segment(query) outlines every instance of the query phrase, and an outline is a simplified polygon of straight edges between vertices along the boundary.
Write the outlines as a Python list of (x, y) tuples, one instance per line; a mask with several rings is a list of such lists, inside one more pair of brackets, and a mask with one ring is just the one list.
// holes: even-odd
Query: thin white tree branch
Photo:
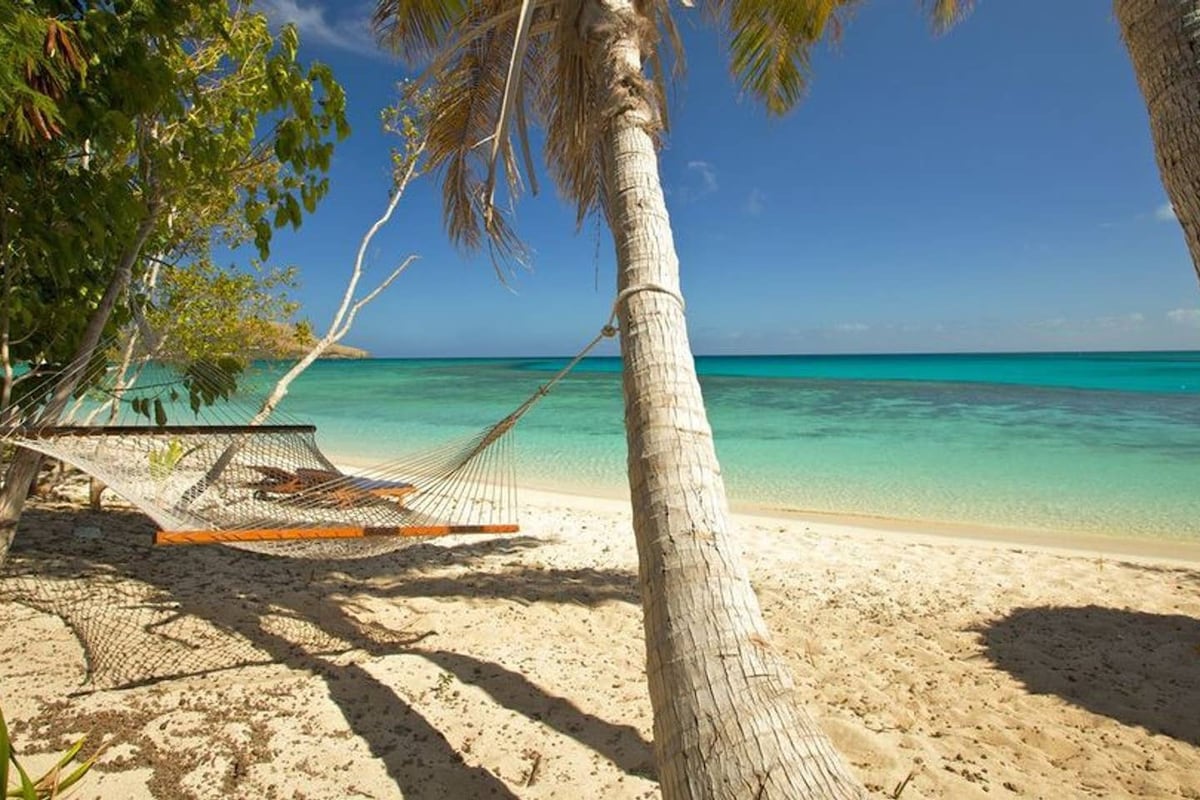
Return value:
[(372, 291), (356, 301), (355, 294), (364, 272), (364, 264), (369, 246), (378, 232), (389, 222), (413, 177), (417, 174), (420, 158), (426, 148), (423, 140), (408, 156), (404, 170), (394, 187), (392, 195), (383, 213), (368, 229), (359, 246), (343, 298), (325, 334), (313, 344), (308, 353), (296, 362), (277, 382), (269, 395), (251, 421), (252, 426), (261, 424), (274, 410), (286, 395), (291, 383), (316, 360), (348, 333), (359, 311), (386, 289), (418, 258), (411, 254), (383, 281)]
[(340, 341), (349, 330), (355, 318), (360, 310), (386, 289), (415, 261), (420, 257), (415, 254), (411, 254), (383, 281), (373, 290), (354, 304), (347, 315), (345, 323), (336, 335), (334, 341)]

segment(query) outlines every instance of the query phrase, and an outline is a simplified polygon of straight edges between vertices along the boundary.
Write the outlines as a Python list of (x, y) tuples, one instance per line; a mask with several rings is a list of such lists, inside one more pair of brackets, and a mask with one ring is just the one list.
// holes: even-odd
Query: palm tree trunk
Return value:
[(1161, 178), (1184, 234), (1198, 278), (1200, 274), (1200, 0), (1114, 0), (1114, 10), (1146, 104)]
[(592, 88), (601, 108), (620, 110), (607, 118), (601, 133), (605, 205), (616, 248), (619, 290), (627, 293), (620, 314), (630, 484), (644, 614), (649, 688), (654, 714), (654, 741), (663, 798), (862, 798), (865, 792), (813, 721), (798, 705), (793, 681), (781, 656), (773, 647), (731, 530), (723, 483), (689, 345), (679, 290), (679, 266), (660, 180), (653, 130), (656, 124), (645, 94), (650, 90), (642, 74), (639, 26), (632, 0), (591, 0), (579, 24), (590, 54)]

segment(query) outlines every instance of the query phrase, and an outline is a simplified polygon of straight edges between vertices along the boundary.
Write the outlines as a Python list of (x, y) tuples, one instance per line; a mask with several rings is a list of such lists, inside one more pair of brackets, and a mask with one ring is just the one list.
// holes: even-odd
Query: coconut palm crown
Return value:
[[(487, 241), (503, 255), (520, 255), (521, 245), (494, 202), (499, 171), (513, 199), (526, 187), (538, 191), (529, 138), (530, 120), (545, 129), (545, 158), (558, 188), (576, 207), (579, 222), (602, 203), (597, 132), (616, 109), (605, 107), (592, 82), (582, 20), (594, 0), (378, 0), (373, 20), (380, 42), (413, 65), (422, 65), (425, 82), (436, 82), (428, 128), (428, 165), (441, 175), (447, 228), (453, 240), (471, 250)], [(860, 2), (851, 0), (631, 0), (639, 25), (638, 36), (650, 75), (623, 74), (623, 97), (639, 105), (644, 128), (655, 137), (668, 128), (667, 83), (685, 71), (682, 41), (673, 16), (673, 5), (698, 15), (727, 34), (731, 71), (743, 92), (760, 100), (769, 113), (780, 116), (794, 107), (806, 91), (812, 48), (822, 40), (839, 38), (845, 18)], [(967, 13), (974, 0), (921, 0), (936, 31), (943, 31)], [(665, 58), (658, 44), (666, 41)]]

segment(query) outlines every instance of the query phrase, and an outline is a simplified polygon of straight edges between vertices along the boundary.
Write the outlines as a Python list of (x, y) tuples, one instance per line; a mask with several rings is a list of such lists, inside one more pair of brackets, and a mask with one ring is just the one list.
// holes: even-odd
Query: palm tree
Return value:
[(1195, 269), (1200, 279), (1200, 0), (1114, 0), (1114, 10), (1146, 104), (1161, 177), (1177, 218), (1182, 227)]
[[(430, 164), (443, 180), (445, 217), (452, 238), (471, 248), (487, 243), (497, 257), (519, 253), (520, 245), (493, 199), (500, 171), (514, 194), (521, 187), (520, 162), (529, 181), (535, 180), (526, 133), (528, 111), (545, 129), (546, 162), (560, 190), (576, 204), (579, 221), (597, 207), (608, 222), (615, 242), (630, 486), (640, 574), (656, 758), (664, 798), (862, 798), (866, 792), (795, 698), (794, 683), (780, 654), (774, 649), (733, 537), (722, 480), (689, 345), (679, 284), (679, 266), (658, 170), (657, 144), (666, 126), (663, 55), (655, 46), (661, 37), (675, 65), (682, 64), (681, 41), (672, 21), (670, 0), (378, 0), (374, 22), (381, 41), (413, 62), (429, 59), (425, 76), (436, 80), (428, 128)], [(730, 33), (731, 68), (744, 88), (761, 99), (771, 113), (784, 113), (803, 95), (810, 49), (827, 34), (837, 34), (848, 0), (679, 0)], [(947, 24), (965, 9), (968, 0), (926, 0), (937, 24)]]

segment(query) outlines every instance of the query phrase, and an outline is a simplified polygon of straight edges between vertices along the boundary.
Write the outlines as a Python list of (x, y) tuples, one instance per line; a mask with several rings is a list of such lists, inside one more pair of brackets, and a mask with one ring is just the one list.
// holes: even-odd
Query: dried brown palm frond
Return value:
[[(667, 127), (667, 96), (671, 77), (683, 74), (683, 43), (671, 13), (679, 7), (698, 6), (707, 20), (730, 34), (731, 68), (744, 90), (760, 99), (771, 113), (783, 114), (802, 97), (810, 73), (810, 49), (820, 41), (838, 38), (846, 17), (859, 0), (634, 0), (635, 31), (649, 75), (599, 75), (600, 65), (589, 62), (588, 44), (580, 40), (579, 22), (586, 0), (378, 0), (374, 21), (380, 41), (410, 61), (428, 60), (422, 81), (433, 86), (429, 130), (429, 163), (442, 179), (447, 229), (454, 241), (472, 251), (486, 244), (500, 260), (523, 257), (524, 251), (497, 199), (497, 185), (504, 180), (510, 205), (527, 186), (537, 191), (529, 134), (530, 118), (546, 130), (545, 156), (551, 174), (562, 194), (576, 205), (578, 223), (602, 203), (599, 138), (608, 117), (634, 104), (650, 134), (658, 135)], [(974, 0), (917, 0), (928, 10), (935, 29), (942, 30), (968, 12)], [(597, 79), (611, 82), (597, 92)]]
[(379, 0), (372, 16), (372, 25), (380, 42), (411, 64), (419, 64), (436, 55), (454, 31), (456, 25), (465, 18), (468, 8), (473, 4), (472, 0)]
[[(580, 222), (598, 203), (596, 128), (601, 117), (588, 95), (587, 66), (574, 24), (580, 5), (576, 0), (380, 0), (374, 17), (379, 40), (411, 61), (430, 56), (422, 81), (433, 85), (429, 126), (429, 166), (440, 175), (447, 229), (454, 241), (471, 250), (487, 245), (501, 258), (521, 258), (525, 252), (495, 197), (502, 173), (511, 203), (526, 187), (537, 188), (529, 136), (529, 119), (547, 129), (546, 158), (561, 192), (578, 205)], [(657, 27), (666, 33), (675, 74), (683, 68), (682, 44), (669, 13), (669, 0), (638, 0), (638, 9), (643, 15), (647, 56), (657, 71), (657, 79), (642, 90), (650, 112), (648, 125), (656, 134), (666, 116), (665, 93), (667, 78), (655, 47)]]
[(428, 159), (430, 168), (439, 173), (442, 181), (444, 212), (449, 233), (455, 241), (470, 249), (479, 249), (486, 241), (503, 258), (520, 258), (524, 251), (505, 219), (489, 203), (486, 189), (489, 164), (490, 143), (505, 92), (508, 61), (511, 52), (515, 22), (498, 26), (489, 23), (506, 7), (520, 0), (485, 0), (472, 3), (467, 16), (455, 28), (460, 41), (456, 56), (446, 63), (431, 96), (428, 126)]

